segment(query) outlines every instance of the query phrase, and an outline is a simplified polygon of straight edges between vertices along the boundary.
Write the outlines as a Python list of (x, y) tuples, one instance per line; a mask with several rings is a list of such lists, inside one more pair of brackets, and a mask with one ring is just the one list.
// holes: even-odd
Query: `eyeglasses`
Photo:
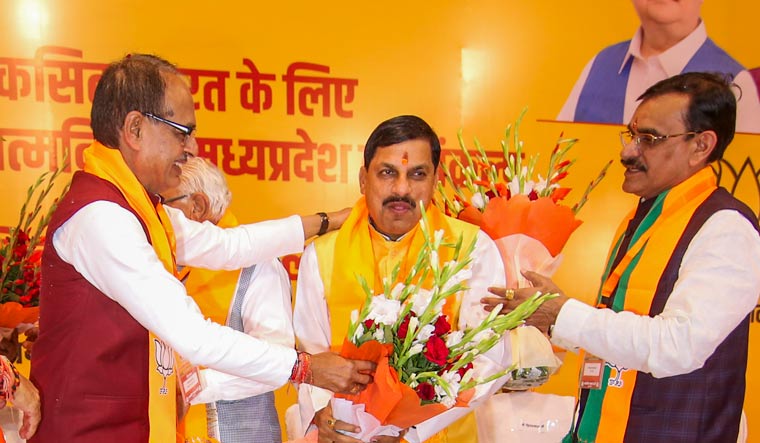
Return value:
[(678, 134), (664, 135), (659, 136), (646, 133), (635, 134), (630, 130), (626, 130), (620, 132), (620, 139), (621, 143), (624, 148), (633, 143), (638, 149), (646, 149), (651, 148), (668, 139), (683, 136), (700, 134), (703, 131), (692, 131)]
[(170, 198), (167, 199), (162, 196), (161, 198), (162, 202), (162, 204), (166, 204), (183, 199), (189, 197), (189, 194), (183, 194), (178, 196)]
[(143, 115), (150, 118), (170, 126), (180, 132), (182, 136), (181, 142), (183, 146), (187, 143), (188, 139), (192, 136), (196, 129), (196, 126), (186, 126), (164, 118), (155, 115), (151, 113), (140, 111)]

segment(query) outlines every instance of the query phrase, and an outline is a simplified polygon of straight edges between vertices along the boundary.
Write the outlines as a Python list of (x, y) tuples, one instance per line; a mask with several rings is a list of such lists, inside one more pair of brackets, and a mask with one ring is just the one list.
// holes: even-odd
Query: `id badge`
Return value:
[(203, 388), (198, 367), (191, 365), (185, 358), (178, 358), (177, 370), (177, 374), (179, 378), (180, 386), (183, 399), (186, 404), (191, 404), (192, 400), (196, 398)]
[(605, 361), (591, 354), (586, 354), (583, 361), (580, 385), (581, 389), (601, 389), (602, 385), (602, 379), (604, 372)]

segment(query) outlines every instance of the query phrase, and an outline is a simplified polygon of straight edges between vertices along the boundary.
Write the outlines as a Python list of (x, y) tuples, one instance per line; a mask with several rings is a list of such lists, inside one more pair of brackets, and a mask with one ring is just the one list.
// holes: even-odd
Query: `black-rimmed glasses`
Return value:
[(631, 144), (635, 144), (636, 148), (643, 149), (651, 148), (660, 143), (668, 139), (678, 137), (690, 135), (696, 135), (702, 132), (700, 131), (693, 131), (676, 134), (664, 135), (659, 136), (646, 133), (635, 134), (630, 130), (626, 130), (620, 132), (620, 140), (623, 147), (627, 147)]
[(155, 115), (151, 113), (147, 112), (140, 111), (143, 115), (150, 118), (165, 124), (175, 129), (181, 133), (183, 137), (182, 140), (182, 145), (184, 146), (188, 140), (193, 134), (197, 128), (194, 126), (186, 126), (178, 123)]
[(162, 196), (162, 204), (167, 204), (173, 202), (189, 197), (189, 194), (183, 194), (178, 196), (170, 198), (167, 199)]

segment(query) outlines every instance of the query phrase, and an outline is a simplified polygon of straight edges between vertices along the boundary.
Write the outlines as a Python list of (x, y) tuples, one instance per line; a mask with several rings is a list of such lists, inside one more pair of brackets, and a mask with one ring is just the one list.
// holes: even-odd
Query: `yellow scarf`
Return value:
[[(339, 352), (346, 335), (351, 311), (360, 308), (364, 302), (364, 293), (355, 276), (362, 275), (377, 294), (382, 292), (382, 278), (400, 262), (399, 280), (403, 280), (415, 262), (424, 240), (418, 224), (400, 240), (391, 244), (382, 238), (369, 224), (369, 215), (365, 199), (361, 197), (340, 229), (315, 240), (315, 246), (321, 278), (325, 287), (325, 298), (329, 309), (331, 332), (331, 348)], [(443, 242), (455, 244), (462, 234), (464, 249), (476, 238), (479, 228), (468, 223), (448, 217), (431, 204), (426, 210), (431, 231), (444, 230)], [(450, 427), (468, 429), (456, 435), (467, 435), (470, 441), (477, 441), (473, 416), (469, 415)], [(452, 326), (456, 327), (461, 300), (452, 296), (445, 305), (444, 311), (449, 317)], [(444, 443), (448, 441), (446, 429), (426, 440), (431, 443)], [(453, 259), (453, 249), (444, 248), (438, 252), (443, 262)]]
[[(363, 276), (376, 293), (382, 293), (383, 270), (392, 268), (395, 263), (401, 262), (399, 280), (403, 280), (415, 262), (424, 242), (423, 236), (418, 224), (400, 240), (398, 246), (391, 249), (398, 257), (389, 257), (375, 247), (379, 236), (369, 224), (369, 213), (363, 196), (357, 202), (347, 220), (338, 231), (319, 238), (315, 242), (320, 272), (325, 288), (325, 296), (330, 314), (332, 347), (339, 350), (347, 333), (351, 310), (360, 308), (363, 304), (365, 296), (357, 279), (358, 274)], [(443, 243), (456, 243), (463, 234), (463, 250), (476, 238), (479, 227), (446, 216), (432, 204), (426, 211), (431, 231), (444, 230)], [(457, 324), (460, 300), (453, 297), (448, 300), (444, 310), (453, 326)], [(439, 252), (440, 259), (444, 262), (453, 259), (453, 248), (442, 248)]]
[[(151, 245), (168, 272), (176, 276), (176, 264), (174, 255), (175, 239), (171, 224), (166, 213), (161, 204), (154, 206), (145, 189), (125, 162), (119, 150), (106, 147), (96, 141), (84, 151), (84, 171), (106, 180), (115, 185), (138, 215), (147, 228)], [(163, 443), (175, 441), (176, 427), (176, 377), (174, 373), (174, 355), (170, 348), (149, 330), (149, 401), (150, 443)]]

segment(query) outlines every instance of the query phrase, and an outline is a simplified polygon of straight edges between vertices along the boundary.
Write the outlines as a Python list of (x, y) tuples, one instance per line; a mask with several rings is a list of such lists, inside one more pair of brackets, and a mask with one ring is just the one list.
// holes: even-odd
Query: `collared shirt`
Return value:
[[(694, 31), (675, 45), (658, 55), (645, 58), (641, 55), (642, 29), (638, 29), (630, 43), (628, 51), (618, 72), (620, 73), (629, 59), (633, 58), (627, 86), (622, 124), (629, 123), (638, 105), (637, 99), (649, 87), (662, 80), (681, 73), (690, 60), (708, 37), (704, 23), (702, 20)], [(741, 90), (741, 96), (737, 102), (737, 113), (736, 132), (760, 133), (760, 101), (755, 83), (747, 70), (742, 70), (733, 81)], [(574, 86), (556, 120), (563, 121), (573, 121), (580, 95), (596, 57), (588, 62)]]
[[(287, 382), (296, 359), (295, 349), (274, 345), (212, 322), (203, 317), (193, 299), (188, 296), (182, 283), (166, 270), (147, 240), (141, 224), (132, 213), (112, 202), (96, 201), (82, 208), (53, 233), (53, 244), (60, 257), (75, 268), (87, 280), (107, 296), (121, 305), (140, 324), (170, 344), (173, 349), (193, 364), (209, 367), (237, 376), (256, 380), (262, 383), (279, 386)], [(303, 227), (298, 216), (222, 230), (209, 222), (199, 223), (186, 219), (181, 211), (166, 206), (176, 237), (177, 264), (212, 269), (238, 269), (269, 260), (277, 256), (301, 251), (303, 247)]]

